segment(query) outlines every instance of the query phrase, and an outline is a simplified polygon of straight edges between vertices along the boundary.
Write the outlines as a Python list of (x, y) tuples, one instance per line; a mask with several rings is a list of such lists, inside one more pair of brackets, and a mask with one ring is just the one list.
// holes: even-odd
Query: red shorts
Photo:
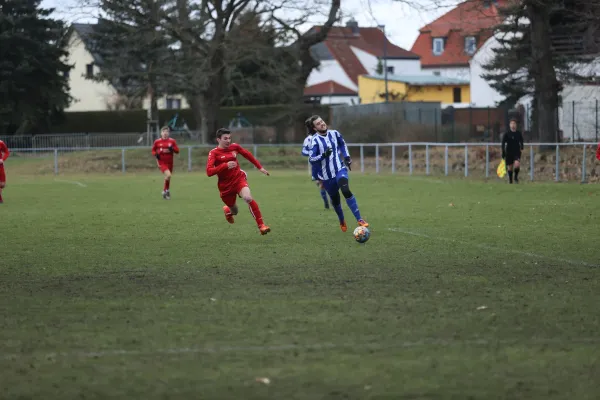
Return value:
[(240, 178), (236, 181), (231, 183), (225, 190), (220, 191), (220, 196), (222, 200), (228, 207), (232, 207), (236, 204), (236, 200), (239, 194), (244, 187), (248, 187), (248, 183), (245, 175), (244, 177)]
[(167, 170), (169, 170), (171, 173), (173, 170), (173, 164), (171, 163), (164, 163), (158, 162), (158, 166), (161, 172), (162, 173), (163, 173)]
[(0, 181), (1, 183), (5, 183), (6, 181), (6, 177), (4, 165), (0, 165)]

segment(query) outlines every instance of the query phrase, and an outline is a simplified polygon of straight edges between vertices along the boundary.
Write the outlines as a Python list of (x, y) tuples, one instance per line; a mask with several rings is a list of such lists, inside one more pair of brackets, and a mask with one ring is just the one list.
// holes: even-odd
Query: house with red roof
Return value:
[(423, 71), (439, 76), (470, 80), (470, 60), (488, 39), (492, 36), (494, 27), (503, 21), (498, 9), (508, 0), (467, 0), (432, 22), (419, 29), (419, 35), (411, 48), (411, 52), (419, 55)]
[[(377, 72), (380, 61), (387, 60), (388, 74), (407, 75), (421, 74), (421, 67), (419, 55), (392, 44), (384, 34), (382, 30), (376, 27), (360, 27), (355, 20), (351, 19), (343, 26), (334, 26), (330, 30), (326, 40), (312, 47), (311, 51), (314, 58), (320, 62), (320, 66), (311, 72), (308, 78), (304, 93), (306, 100), (323, 104), (359, 104), (358, 87), (358, 76), (373, 74)], [(319, 25), (310, 29), (320, 29)]]

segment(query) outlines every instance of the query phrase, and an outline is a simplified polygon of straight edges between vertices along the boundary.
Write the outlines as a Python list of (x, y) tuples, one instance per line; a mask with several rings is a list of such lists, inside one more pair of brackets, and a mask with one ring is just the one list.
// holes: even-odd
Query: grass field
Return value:
[(365, 245), (356, 244), (349, 232), (340, 232), (334, 212), (323, 210), (317, 189), (304, 172), (273, 171), (271, 178), (249, 171), (251, 188), (273, 232), (261, 237), (245, 206), (233, 226), (224, 220), (215, 180), (198, 173), (177, 173), (173, 178), (171, 202), (160, 198), (161, 178), (157, 172), (121, 175), (75, 174), (56, 177), (11, 173), (0, 215), (0, 398), (13, 399), (448, 399), (596, 399), (600, 397), (599, 187), (595, 185), (525, 183), (519, 186), (473, 180), (352, 174), (351, 185), (365, 218), (371, 223), (372, 239)]

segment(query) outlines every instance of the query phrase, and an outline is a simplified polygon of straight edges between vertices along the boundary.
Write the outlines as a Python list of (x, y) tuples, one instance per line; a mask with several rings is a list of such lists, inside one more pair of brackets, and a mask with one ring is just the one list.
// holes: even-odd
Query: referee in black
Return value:
[(514, 172), (514, 179), (515, 183), (519, 183), (518, 176), (520, 169), (520, 161), (521, 153), (524, 148), (524, 143), (522, 133), (517, 128), (517, 119), (513, 116), (509, 123), (509, 130), (504, 133), (502, 140), (502, 158), (505, 162), (509, 178), (509, 183), (513, 184), (513, 170)]

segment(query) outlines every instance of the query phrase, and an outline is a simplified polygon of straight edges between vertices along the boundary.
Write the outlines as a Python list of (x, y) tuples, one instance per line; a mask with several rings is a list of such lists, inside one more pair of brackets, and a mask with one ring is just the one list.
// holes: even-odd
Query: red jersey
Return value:
[[(177, 154), (179, 153), (179, 149), (175, 140), (169, 137), (170, 138), (164, 139), (160, 138), (154, 141), (152, 148), (152, 155), (156, 156), (158, 153), (160, 158), (157, 160), (161, 163), (173, 164), (173, 154)], [(170, 145), (174, 152), (172, 154), (169, 149)]]
[(596, 157), (599, 161), (600, 159), (600, 145), (599, 143), (596, 153)]
[(9, 157), (10, 153), (10, 152), (6, 144), (1, 140), (0, 141), (0, 159), (5, 160)]
[(209, 152), (206, 168), (206, 172), (209, 177), (214, 175), (218, 175), (218, 187), (222, 192), (234, 183), (243, 177), (245, 177), (245, 173), (241, 169), (238, 162), (235, 168), (229, 169), (227, 165), (229, 161), (237, 161), (237, 154), (241, 155), (252, 163), (257, 169), (262, 169), (262, 166), (258, 160), (247, 150), (235, 143), (232, 143), (228, 148), (224, 149), (217, 147), (213, 149)]

